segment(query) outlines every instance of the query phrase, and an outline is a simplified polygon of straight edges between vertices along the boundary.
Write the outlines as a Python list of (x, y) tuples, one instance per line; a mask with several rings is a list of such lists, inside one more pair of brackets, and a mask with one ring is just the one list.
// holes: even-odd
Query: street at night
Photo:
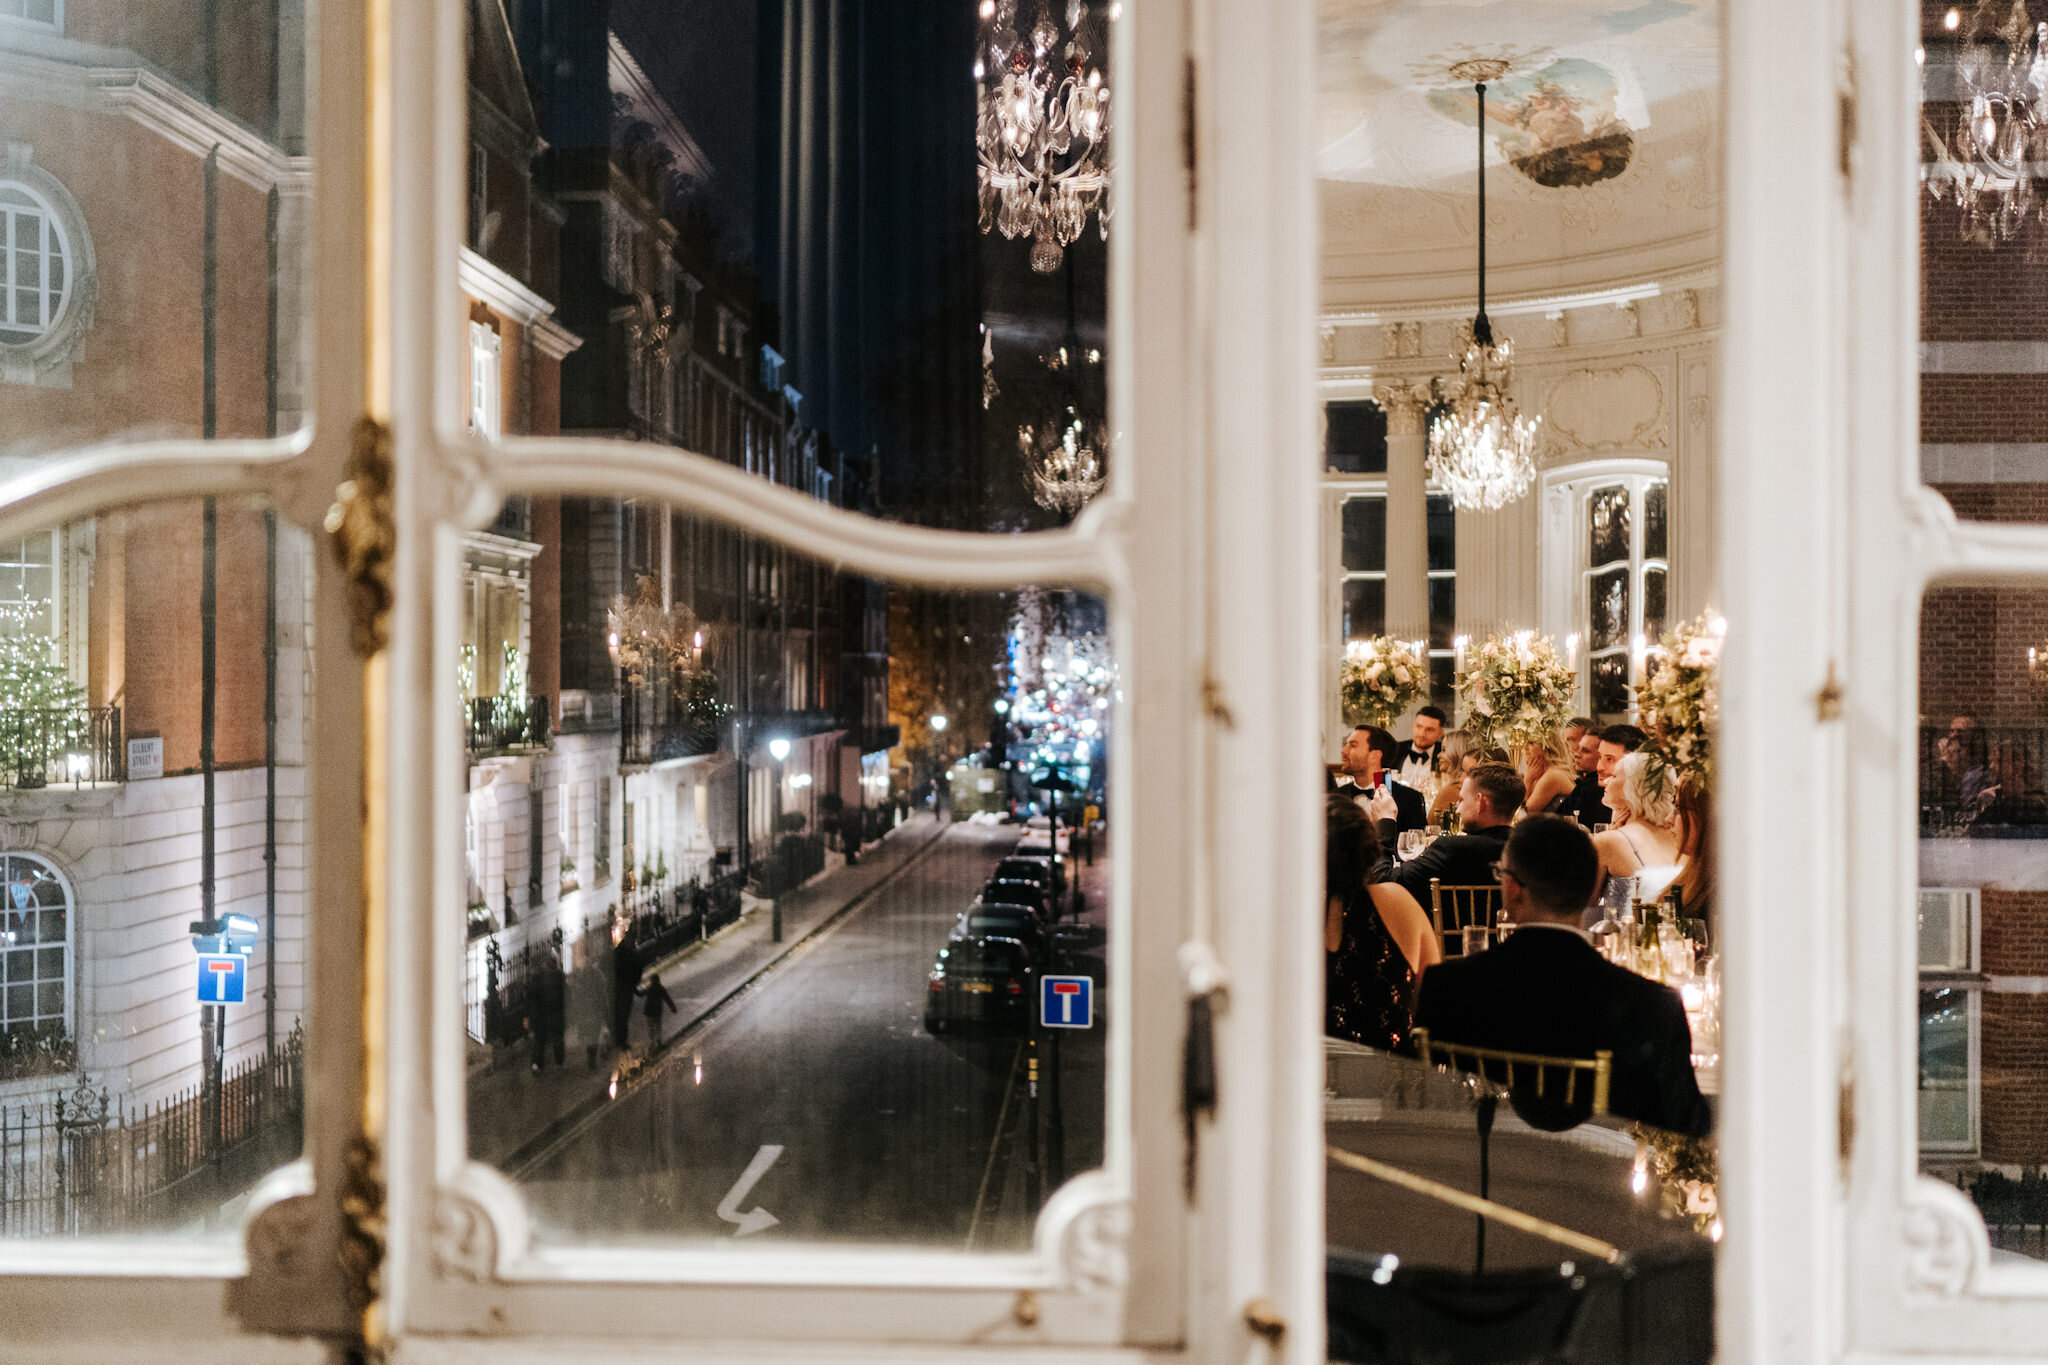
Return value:
[[(673, 1039), (658, 1057), (620, 1083), (618, 1095), (515, 1167), (545, 1241), (627, 1236), (887, 1241), (974, 1249), (1009, 1249), (1027, 1244), (1037, 1204), (1057, 1186), (1057, 1169), (1033, 1190), (1026, 1034), (962, 1028), (935, 1037), (923, 1026), (927, 979), (935, 954), (994, 866), (1018, 842), (1019, 827), (956, 823), (845, 917), (801, 945), (724, 1010)], [(1041, 1159), (1073, 1174), (1100, 1160), (1103, 1102), (1102, 1030), (1061, 1036), (1056, 1122), (1050, 1041), (1042, 1042)], [(1103, 979), (1099, 946), (1070, 960), (1065, 969)], [(1096, 893), (1107, 867), (1083, 868), (1082, 887)], [(1087, 921), (1099, 923), (1101, 895), (1089, 895)]]

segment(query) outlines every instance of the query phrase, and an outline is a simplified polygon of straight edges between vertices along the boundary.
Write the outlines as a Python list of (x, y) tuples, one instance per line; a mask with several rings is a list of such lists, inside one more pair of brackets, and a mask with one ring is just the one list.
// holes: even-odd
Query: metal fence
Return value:
[(1920, 824), (1922, 837), (2048, 838), (2048, 745), (2048, 727), (1980, 726), (1952, 738), (1947, 726), (1923, 726), (1919, 734), (1918, 757)]
[(0, 1109), (0, 1237), (104, 1234), (165, 1228), (208, 1211), (301, 1148), (303, 1108), (303, 1043), (297, 1029), (273, 1059), (257, 1056), (224, 1076), (217, 1115), (212, 1097), (195, 1088), (158, 1103), (137, 1105), (87, 1081), (39, 1100)]
[(719, 749), (722, 707), (706, 698), (693, 705), (684, 695), (664, 683), (628, 684), (620, 692), (620, 763), (639, 765), (710, 754)]
[(125, 781), (125, 751), (119, 707), (98, 708), (0, 709), (0, 788), (24, 789)]

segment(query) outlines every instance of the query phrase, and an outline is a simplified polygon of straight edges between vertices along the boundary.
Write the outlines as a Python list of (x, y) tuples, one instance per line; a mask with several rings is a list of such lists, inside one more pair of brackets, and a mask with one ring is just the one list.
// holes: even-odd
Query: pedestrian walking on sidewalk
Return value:
[(659, 1047), (663, 1012), (678, 1013), (678, 1007), (657, 973), (649, 973), (641, 992), (644, 1000), (644, 1011), (648, 1026), (648, 1049), (650, 1056)]
[(543, 948), (539, 954), (532, 980), (531, 1034), (532, 1040), (531, 1069), (537, 1073), (546, 1063), (547, 1055), (551, 1048), (556, 1066), (565, 1065), (566, 983), (559, 958), (553, 948)]

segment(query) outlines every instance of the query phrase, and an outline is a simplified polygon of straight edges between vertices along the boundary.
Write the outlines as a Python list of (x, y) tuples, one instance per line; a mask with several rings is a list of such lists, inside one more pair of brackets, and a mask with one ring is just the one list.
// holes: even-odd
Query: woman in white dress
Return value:
[(1667, 774), (1661, 783), (1652, 783), (1649, 774), (1650, 757), (1641, 751), (1623, 756), (1602, 788), (1606, 804), (1615, 816), (1611, 828), (1593, 836), (1603, 872), (1613, 876), (1634, 876), (1647, 867), (1669, 867), (1677, 864), (1680, 847), (1675, 776)]

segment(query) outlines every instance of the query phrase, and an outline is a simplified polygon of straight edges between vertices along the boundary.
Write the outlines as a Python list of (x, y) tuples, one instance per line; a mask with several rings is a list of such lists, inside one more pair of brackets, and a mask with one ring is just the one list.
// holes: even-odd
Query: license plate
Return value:
[(962, 982), (961, 988), (962, 992), (984, 994), (991, 993), (992, 989), (991, 983), (974, 981)]

